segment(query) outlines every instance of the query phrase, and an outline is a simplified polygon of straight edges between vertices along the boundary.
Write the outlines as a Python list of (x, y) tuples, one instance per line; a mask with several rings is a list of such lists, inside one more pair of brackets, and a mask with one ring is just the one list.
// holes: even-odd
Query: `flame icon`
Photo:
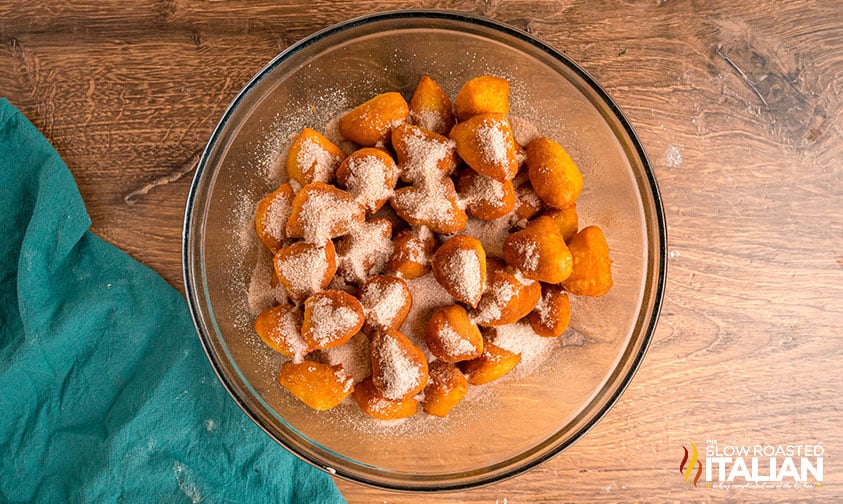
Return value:
[(679, 467), (680, 471), (683, 475), (686, 482), (691, 482), (691, 475), (696, 464), (696, 473), (693, 479), (693, 485), (696, 487), (702, 473), (702, 465), (698, 458), (699, 454), (696, 446), (693, 442), (689, 442), (692, 448), (690, 455), (687, 448), (683, 446), (684, 456)]

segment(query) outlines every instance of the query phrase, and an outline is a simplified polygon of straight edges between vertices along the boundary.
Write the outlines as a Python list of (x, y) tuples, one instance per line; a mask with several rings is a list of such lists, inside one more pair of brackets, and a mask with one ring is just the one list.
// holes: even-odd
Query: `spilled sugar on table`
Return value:
[[(0, 6), (0, 89), (53, 143), (75, 175), (93, 222), (94, 231), (156, 270), (181, 289), (180, 244), (183, 207), (193, 168), (214, 125), (232, 98), (254, 73), (285, 47), (321, 28), (363, 13), (416, 7), (453, 9), (484, 15), (528, 31), (581, 64), (614, 98), (636, 129), (651, 160), (661, 190), (668, 225), (669, 251), (666, 296), (659, 325), (645, 361), (626, 393), (598, 425), (567, 451), (523, 475), (491, 486), (430, 497), (391, 493), (336, 480), (350, 502), (458, 502), (775, 501), (813, 500), (829, 502), (843, 499), (843, 431), (840, 427), (838, 379), (843, 369), (843, 144), (840, 140), (843, 106), (843, 9), (834, 1), (754, 2), (747, 1), (537, 2), (252, 2), (241, 4), (172, 0), (60, 4), (13, 0)], [(783, 480), (748, 483), (739, 471), (734, 481), (720, 481), (717, 457), (731, 455), (730, 473), (741, 448), (757, 449), (763, 475), (769, 473), (770, 453)], [(812, 471), (803, 483), (782, 470), (787, 454), (774, 452), (781, 445), (819, 445), (824, 463), (821, 482)], [(695, 484), (684, 477), (692, 441), (713, 473)]]

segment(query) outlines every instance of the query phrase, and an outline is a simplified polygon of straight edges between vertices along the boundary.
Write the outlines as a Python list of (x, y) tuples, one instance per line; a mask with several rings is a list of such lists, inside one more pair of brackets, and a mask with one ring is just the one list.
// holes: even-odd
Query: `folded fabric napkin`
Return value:
[(328, 476), (296, 458), (259, 430), (225, 393), (207, 361), (195, 332), (184, 300), (162, 277), (88, 231), (90, 221), (70, 172), (41, 133), (5, 99), (0, 99), (0, 502), (296, 502), (319, 503), (344, 501)]

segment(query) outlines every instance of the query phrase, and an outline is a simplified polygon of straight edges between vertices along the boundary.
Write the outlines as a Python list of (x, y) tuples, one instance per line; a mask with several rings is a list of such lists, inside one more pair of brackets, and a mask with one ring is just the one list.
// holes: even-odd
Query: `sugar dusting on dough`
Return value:
[[(429, 274), (421, 278), (408, 281), (414, 298), (412, 310), (400, 329), (431, 358), (424, 344), (424, 334), (430, 314), (436, 307), (454, 303), (453, 299)], [(410, 419), (387, 422), (370, 419), (361, 415), (351, 401), (347, 401), (333, 412), (322, 416), (326, 421), (370, 433), (417, 433), (440, 429), (443, 419), (431, 419), (427, 415), (419, 414)], [(575, 338), (544, 339), (522, 338), (525, 334), (537, 337), (527, 324), (522, 323), (515, 329), (505, 326), (496, 330), (495, 340), (500, 346), (522, 354), (522, 363), (515, 370), (520, 377), (533, 371), (555, 347), (578, 343)], [(278, 132), (268, 139), (258, 162), (261, 174), (272, 188), (285, 179), (283, 163), (290, 140), (304, 126), (320, 126), (319, 123), (291, 124), (278, 128)], [(321, 353), (326, 360), (358, 368), (348, 372), (358, 381), (370, 373), (368, 341), (361, 333), (351, 341), (366, 342), (345, 353), (342, 347)], [(485, 247), (490, 256), (501, 256), (498, 243), (510, 232), (513, 226), (511, 215), (495, 221), (502, 224), (490, 227), (488, 222), (471, 219), (465, 232), (473, 234), (476, 229), (486, 238)], [(519, 144), (524, 145), (540, 134), (529, 122), (512, 115), (510, 119), (514, 135)], [(337, 125), (340, 114), (323, 124), (320, 131), (347, 154), (353, 152), (355, 146), (344, 140), (338, 133)], [(486, 407), (494, 396), (494, 386), (488, 387), (472, 387), (464, 402), (469, 406)], [(260, 283), (269, 291), (268, 276), (256, 267), (249, 270), (245, 277), (249, 292), (259, 299), (261, 294)], [(254, 250), (261, 244), (255, 239), (250, 241), (244, 238), (238, 251), (243, 259), (255, 257)], [(260, 195), (244, 194), (244, 206), (251, 213)], [(336, 101), (334, 110), (348, 110), (349, 104), (338, 95), (327, 99)], [(271, 303), (278, 295), (273, 288), (271, 294), (264, 291), (263, 304)], [(253, 229), (253, 215), (239, 221), (249, 232)], [(458, 422), (459, 415), (453, 415), (444, 421)], [(276, 360), (266, 360), (268, 367), (278, 365)], [(262, 275), (261, 281), (251, 285), (258, 274)], [(201, 502), (202, 497), (198, 492), (187, 496), (196, 495)], [(481, 225), (472, 228), (473, 220)], [(500, 152), (489, 152), (494, 158)], [(253, 312), (255, 305), (253, 304), (247, 312)]]

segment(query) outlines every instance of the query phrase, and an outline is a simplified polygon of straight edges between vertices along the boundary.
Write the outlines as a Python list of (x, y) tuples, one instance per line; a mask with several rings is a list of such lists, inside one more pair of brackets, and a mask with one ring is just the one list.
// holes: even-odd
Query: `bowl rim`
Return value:
[[(563, 53), (527, 32), (508, 24), (471, 13), (434, 9), (407, 9), (386, 11), (354, 17), (319, 30), (287, 47), (256, 73), (238, 93), (226, 109), (211, 134), (201, 154), (186, 198), (182, 234), (182, 272), (185, 294), (193, 324), (207, 358), (219, 380), (229, 395), (246, 415), (272, 439), (298, 458), (327, 473), (357, 483), (384, 489), (412, 492), (440, 492), (462, 490), (492, 484), (518, 475), (556, 456), (581, 438), (600, 422), (628, 387), (638, 370), (653, 339), (663, 302), (667, 270), (667, 228), (659, 189), (652, 166), (635, 130), (621, 109), (591, 75)], [(274, 434), (245, 404), (226, 377), (211, 348), (211, 344), (203, 326), (198, 298), (191, 273), (192, 245), (191, 225), (199, 186), (207, 167), (210, 154), (234, 112), (255, 86), (286, 60), (307, 47), (327, 37), (369, 23), (404, 19), (431, 19), (461, 22), (492, 29), (525, 42), (569, 68), (591, 88), (609, 109), (628, 136), (641, 163), (644, 178), (651, 195), (658, 242), (655, 248), (655, 262), (648, 261), (648, 266), (657, 269), (649, 316), (638, 351), (629, 359), (629, 370), (619, 380), (616, 388), (607, 398), (602, 407), (567, 439), (540, 456), (498, 473), (464, 482), (441, 482), (434, 486), (409, 485), (372, 479), (327, 466), (321, 461), (299, 452), (286, 440)]]

